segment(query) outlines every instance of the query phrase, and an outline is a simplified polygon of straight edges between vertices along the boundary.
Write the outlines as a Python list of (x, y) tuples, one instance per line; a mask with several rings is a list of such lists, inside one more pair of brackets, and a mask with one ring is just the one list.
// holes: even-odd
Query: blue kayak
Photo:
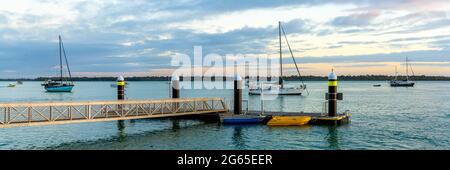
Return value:
[(225, 124), (253, 124), (262, 123), (264, 119), (264, 117), (235, 117), (231, 116), (233, 117), (227, 117), (223, 118), (222, 123)]

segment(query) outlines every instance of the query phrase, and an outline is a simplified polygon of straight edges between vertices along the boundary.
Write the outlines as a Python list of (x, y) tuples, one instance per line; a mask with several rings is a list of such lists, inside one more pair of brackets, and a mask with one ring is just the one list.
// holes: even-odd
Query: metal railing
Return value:
[(198, 114), (224, 112), (228, 110), (223, 100), (219, 98), (193, 98), (191, 99), (168, 99), (146, 100), (124, 100), (81, 102), (35, 102), (13, 103), (0, 103), (0, 127), (16, 126), (38, 124), (57, 124), (60, 122), (69, 123), (72, 121), (97, 121), (120, 120), (145, 118), (177, 116), (182, 115)]

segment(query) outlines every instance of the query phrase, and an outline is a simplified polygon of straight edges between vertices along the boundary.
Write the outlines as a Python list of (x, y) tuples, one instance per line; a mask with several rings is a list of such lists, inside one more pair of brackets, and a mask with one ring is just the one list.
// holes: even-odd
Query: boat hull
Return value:
[(271, 120), (268, 121), (267, 125), (270, 126), (299, 126), (307, 124), (312, 118), (309, 116), (273, 116)]
[(295, 88), (283, 88), (281, 89), (265, 89), (261, 91), (261, 89), (250, 89), (249, 92), (250, 95), (261, 95), (262, 92), (265, 95), (300, 95), (302, 94), (304, 90), (303, 89)]
[(75, 86), (46, 86), (45, 89), (48, 92), (71, 92), (73, 87)]
[(416, 84), (413, 82), (390, 82), (390, 86), (393, 87), (412, 87)]

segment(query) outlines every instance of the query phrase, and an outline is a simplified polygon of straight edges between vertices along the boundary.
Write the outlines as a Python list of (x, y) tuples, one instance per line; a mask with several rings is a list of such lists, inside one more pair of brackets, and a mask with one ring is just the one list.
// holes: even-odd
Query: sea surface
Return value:
[[(129, 149), (161, 149), (165, 150), (180, 149), (196, 150), (215, 149), (228, 149), (245, 150), (249, 149), (276, 150), (311, 150), (333, 150), (340, 149), (347, 150), (386, 149), (390, 150), (429, 149), (450, 149), (450, 82), (440, 81), (423, 81), (417, 82), (415, 87), (409, 88), (400, 87), (394, 88), (388, 86), (387, 82), (363, 81), (339, 81), (338, 90), (344, 94), (344, 100), (338, 103), (339, 112), (349, 110), (352, 115), (350, 124), (335, 127), (329, 126), (273, 127), (262, 125), (222, 125), (216, 122), (207, 122), (200, 120), (154, 119), (125, 121), (123, 125), (119, 125), (118, 121), (9, 128), (0, 129), (0, 149), (110, 149), (114, 150)], [(51, 101), (71, 101), (112, 100), (116, 99), (116, 89), (109, 86), (116, 82), (77, 82), (72, 93), (46, 93), (39, 82), (26, 82), (14, 88), (5, 87), (11, 82), (0, 82), (0, 102)], [(289, 96), (267, 97), (264, 102), (264, 111), (293, 111), (320, 112), (323, 108), (324, 99), (327, 88), (327, 81), (312, 81), (307, 83), (309, 93), (302, 96)], [(169, 86), (168, 82), (142, 81), (130, 83), (126, 90), (126, 99), (156, 99), (169, 97)], [(232, 87), (232, 82), (205, 82), (203, 89), (184, 89), (180, 92), (182, 97), (221, 97), (230, 102), (233, 94)], [(243, 90), (244, 98), (249, 103), (243, 105), (251, 110), (261, 110), (261, 100), (259, 96), (248, 96), (247, 90)], [(373, 84), (382, 84), (382, 87), (373, 87)], [(287, 82), (289, 86), (300, 82)]]

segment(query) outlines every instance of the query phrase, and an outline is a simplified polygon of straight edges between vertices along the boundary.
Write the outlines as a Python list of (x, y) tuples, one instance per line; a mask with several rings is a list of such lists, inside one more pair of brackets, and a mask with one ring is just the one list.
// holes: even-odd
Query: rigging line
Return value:
[[(286, 35), (284, 29), (284, 28), (281, 24), (280, 26), (284, 36), (289, 49), (290, 53), (295, 65), (297, 71), (299, 75), (301, 81), (304, 86), (304, 82), (300, 72), (297, 64), (292, 51)], [(309, 92), (306, 88), (306, 90), (309, 96)]]
[(66, 55), (65, 49), (62, 40), (61, 42), (62, 48), (65, 59), (65, 61), (67, 66), (68, 72), (70, 79), (70, 80), (73, 85), (73, 82), (71, 74), (70, 69)]
[(411, 69), (412, 75), (414, 78), (415, 74), (411, 65), (412, 64), (409, 64), (410, 69)]
[(60, 80), (62, 84), (63, 82), (63, 71), (62, 60), (61, 47), (62, 49), (61, 42), (61, 37), (59, 34), (59, 51), (60, 65)]

